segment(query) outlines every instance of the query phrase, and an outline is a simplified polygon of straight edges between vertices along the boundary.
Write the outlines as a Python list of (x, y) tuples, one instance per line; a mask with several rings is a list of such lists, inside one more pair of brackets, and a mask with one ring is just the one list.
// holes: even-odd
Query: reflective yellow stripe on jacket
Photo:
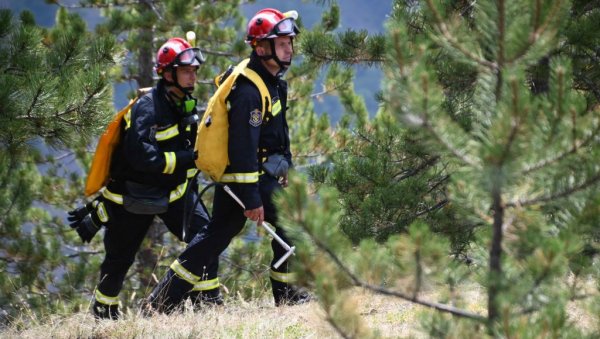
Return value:
[(164, 130), (158, 131), (156, 133), (155, 137), (157, 141), (162, 141), (170, 139), (178, 135), (179, 135), (178, 125), (176, 124)]
[[(185, 193), (188, 183), (187, 179), (185, 182), (179, 185), (173, 190), (169, 193), (169, 203), (173, 202), (182, 197)], [(123, 195), (111, 192), (107, 188), (103, 188), (102, 193), (103, 197), (117, 204), (123, 205)]]
[(187, 177), (188, 179), (193, 177), (198, 171), (199, 170), (195, 168), (191, 168), (187, 170)]
[(188, 181), (187, 179), (183, 184), (180, 185), (175, 189), (170, 192), (169, 201), (170, 203), (182, 197), (185, 193), (187, 187)]
[(175, 152), (164, 152), (165, 160), (165, 167), (163, 171), (164, 174), (171, 174), (174, 172), (176, 165), (176, 159)]
[(253, 183), (258, 182), (259, 178), (259, 172), (252, 172), (250, 173), (226, 173), (222, 176), (220, 181), (226, 183)]
[(104, 223), (108, 222), (109, 218), (103, 202), (101, 202), (97, 204), (96, 209), (96, 213), (100, 221)]

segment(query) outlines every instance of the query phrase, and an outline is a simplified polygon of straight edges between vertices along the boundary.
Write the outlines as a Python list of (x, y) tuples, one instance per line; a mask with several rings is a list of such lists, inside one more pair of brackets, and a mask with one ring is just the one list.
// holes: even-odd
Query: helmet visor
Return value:
[(174, 61), (174, 66), (188, 66), (186, 65), (198, 66), (204, 62), (204, 58), (202, 54), (198, 48), (188, 48), (183, 51), (177, 55)]
[(273, 28), (271, 32), (270, 36), (282, 36), (295, 35), (298, 31), (298, 29), (293, 18), (289, 17), (291, 18), (286, 18), (277, 23)]

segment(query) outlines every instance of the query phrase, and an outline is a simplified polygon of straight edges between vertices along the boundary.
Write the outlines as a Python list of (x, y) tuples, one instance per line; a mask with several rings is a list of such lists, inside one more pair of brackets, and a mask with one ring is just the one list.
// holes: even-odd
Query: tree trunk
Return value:
[(501, 287), (502, 275), (502, 268), (501, 264), (502, 254), (502, 246), (503, 230), (502, 230), (504, 215), (504, 208), (502, 204), (500, 174), (494, 180), (492, 191), (493, 231), (490, 251), (489, 274), (488, 301), (488, 317), (490, 328), (498, 317), (499, 313), (497, 301)]

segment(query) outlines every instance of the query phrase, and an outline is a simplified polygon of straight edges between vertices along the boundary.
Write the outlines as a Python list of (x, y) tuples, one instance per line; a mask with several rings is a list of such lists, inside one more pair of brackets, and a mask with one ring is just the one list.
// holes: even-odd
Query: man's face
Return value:
[(184, 88), (194, 88), (196, 83), (197, 78), (197, 74), (198, 66), (180, 66), (176, 68), (177, 75), (177, 79), (180, 86)]
[(274, 39), (274, 43), (277, 57), (283, 62), (292, 62), (293, 50), (292, 38), (288, 36), (284, 36), (282, 37), (277, 37)]
[[(279, 60), (283, 62), (291, 62), (293, 55), (293, 48), (292, 37), (286, 36), (278, 37), (273, 39), (275, 48), (275, 53)], [(260, 55), (268, 55), (272, 54), (270, 44), (267, 40), (263, 40), (257, 47), (257, 53)], [(277, 63), (272, 59), (267, 62), (273, 65), (271, 66), (278, 67)]]

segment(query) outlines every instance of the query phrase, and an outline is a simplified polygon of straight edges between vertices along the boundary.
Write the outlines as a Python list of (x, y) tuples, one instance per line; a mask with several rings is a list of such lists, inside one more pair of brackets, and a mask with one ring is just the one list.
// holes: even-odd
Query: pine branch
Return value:
[[(112, 3), (98, 4), (99, 3), (87, 4), (81, 2), (78, 4), (66, 4), (58, 0), (53, 0), (58, 6), (69, 9), (92, 8), (118, 8), (133, 5), (147, 4), (148, 0), (132, 0), (128, 2), (120, 3), (110, 2)], [(152, 0), (151, 3), (153, 4), (157, 2), (160, 3), (160, 0)]]
[[(9, 182), (10, 178), (11, 179), (15, 177), (11, 173), (16, 170), (17, 166), (17, 165), (19, 161), (17, 156), (9, 156), (9, 165), (7, 169), (6, 167), (6, 173), (2, 175), (2, 181), (0, 184), (0, 191), (3, 191), (7, 189)], [(10, 148), (8, 151), (9, 155), (10, 153)], [(6, 214), (3, 215), (6, 216)]]
[(423, 270), (422, 265), (420, 248), (418, 246), (414, 252), (415, 267), (415, 275), (416, 279), (415, 284), (415, 288), (412, 295), (413, 299), (417, 299), (419, 293), (422, 285), (423, 275)]
[(587, 138), (578, 143), (576, 143), (570, 148), (561, 153), (557, 154), (550, 158), (545, 159), (524, 169), (521, 173), (521, 175), (527, 175), (533, 172), (541, 169), (549, 165), (560, 161), (571, 155), (577, 154), (580, 149), (586, 146), (595, 139), (600, 132), (600, 122), (590, 134)]
[[(578, 74), (578, 79), (582, 81), (588, 87), (580, 88), (576, 88), (582, 90), (587, 90), (591, 91), (594, 95), (596, 99), (596, 100), (600, 102), (600, 89), (597, 83), (596, 83), (583, 74)], [(600, 65), (600, 59), (598, 62)]]
[(19, 197), (23, 191), (22, 186), (23, 188), (23, 181), (20, 177), (17, 182), (17, 186), (12, 190), (13, 194), (11, 198), (10, 203), (8, 207), (4, 212), (3, 215), (8, 216), (11, 214), (13, 208), (18, 200)]
[(334, 329), (342, 338), (347, 339), (352, 338), (352, 336), (350, 336), (343, 331), (343, 330), (331, 316), (327, 315), (325, 318), (325, 319)]
[(466, 57), (474, 62), (491, 70), (491, 71), (495, 71), (499, 68), (497, 64), (484, 59), (479, 57), (473, 53), (464, 46), (451, 34), (441, 16), (441, 15), (431, 0), (426, 0), (428, 6), (434, 15), (435, 22), (438, 29), (442, 34), (444, 38), (448, 41), (453, 48), (458, 51)]
[(498, 165), (503, 165), (505, 161), (510, 154), (510, 150), (516, 138), (520, 125), (520, 120), (518, 116), (518, 95), (519, 91), (517, 82), (514, 78), (511, 82), (512, 94), (512, 109), (513, 107), (512, 116), (512, 121), (510, 133), (501, 155), (499, 161)]
[(321, 96), (335, 91), (339, 88), (341, 88), (341, 86), (334, 85), (331, 89), (326, 89), (320, 92), (310, 94), (310, 98), (313, 98)]
[(339, 269), (340, 269), (351, 279), (355, 286), (364, 288), (371, 291), (384, 295), (397, 297), (401, 299), (427, 307), (458, 316), (482, 322), (488, 321), (486, 318), (478, 314), (473, 313), (444, 304), (422, 300), (414, 296), (410, 296), (407, 294), (391, 290), (367, 283), (358, 278), (339, 258), (336, 254), (319, 239), (313, 236), (313, 235), (304, 224), (304, 229), (308, 231), (311, 238), (319, 249), (325, 252), (334, 262)]
[(81, 126), (81, 124), (64, 119), (63, 116), (72, 114), (74, 112), (78, 109), (82, 107), (86, 107), (91, 100), (95, 97), (100, 94), (105, 90), (105, 86), (104, 86), (99, 82), (95, 88), (90, 92), (89, 91), (86, 97), (85, 97), (83, 102), (79, 105), (68, 109), (62, 112), (55, 112), (54, 117), (64, 122), (73, 126)]
[[(523, 297), (518, 299), (519, 300), (528, 300), (533, 294), (545, 279), (550, 275), (550, 271), (549, 267), (545, 267), (545, 269), (541, 273), (534, 281), (532, 285), (529, 290), (525, 293)], [(526, 314), (532, 312), (533, 312), (539, 309), (539, 307), (531, 307), (529, 308), (521, 311), (515, 314), (513, 314), (513, 316), (517, 316)]]
[(525, 207), (555, 200), (566, 197), (578, 192), (586, 189), (594, 185), (600, 181), (600, 173), (596, 173), (595, 175), (591, 177), (587, 180), (580, 184), (566, 189), (560, 192), (527, 200), (520, 200), (507, 203), (504, 207)]
[(431, 212), (439, 209), (443, 207), (449, 203), (449, 202), (450, 201), (445, 199), (430, 207), (418, 212), (414, 214), (415, 218), (427, 214)]
[(228, 264), (228, 266), (236, 269), (242, 271), (249, 273), (257, 279), (261, 278), (259, 276), (270, 271), (270, 266), (265, 266), (267, 267), (263, 270), (258, 272), (258, 273), (254, 270), (249, 269), (246, 265), (241, 265), (237, 264), (234, 260), (230, 259), (229, 256), (225, 255), (226, 254), (222, 254), (219, 256), (219, 260), (224, 262)]
[(214, 51), (214, 50), (201, 49), (202, 54), (219, 56), (228, 57), (233, 57), (237, 56), (236, 54), (229, 52)]
[(38, 100), (42, 93), (42, 86), (39, 86), (37, 89), (32, 101), (26, 113), (25, 118), (33, 118), (31, 114), (33, 111)]
[(479, 166), (475, 160), (470, 158), (467, 154), (463, 153), (458, 149), (454, 147), (451, 143), (443, 138), (435, 129), (429, 122), (427, 118), (423, 122), (422, 126), (432, 134), (434, 138), (453, 154), (455, 158), (459, 159), (462, 162), (467, 165), (478, 168)]
[(498, 37), (497, 41), (498, 45), (498, 50), (496, 58), (497, 60), (498, 66), (496, 70), (496, 90), (495, 88), (496, 103), (500, 103), (502, 96), (502, 87), (504, 82), (503, 78), (505, 65), (505, 57), (506, 59), (505, 50), (506, 21), (506, 17), (505, 2), (502, 0), (496, 1), (496, 5), (498, 13), (498, 24), (497, 22)]
[(143, 0), (144, 5), (146, 5), (152, 10), (159, 20), (160, 21), (164, 22), (165, 21), (163, 17), (156, 6), (154, 1)]
[(428, 194), (432, 192), (436, 189), (441, 185), (445, 183), (450, 177), (448, 174), (441, 177), (441, 178), (428, 189), (426, 193)]
[(96, 255), (104, 253), (104, 251), (82, 251), (75, 249), (72, 247), (65, 245), (65, 248), (69, 248), (77, 251), (77, 253), (72, 254), (65, 256), (68, 258), (77, 258), (81, 256), (82, 255)]
[(536, 1), (536, 8), (534, 12), (535, 19), (534, 20), (534, 32), (532, 32), (529, 38), (529, 43), (525, 46), (519, 51), (511, 58), (507, 60), (507, 64), (512, 64), (519, 61), (539, 40), (541, 36), (545, 34), (551, 21), (554, 20), (559, 13), (560, 5), (561, 7), (562, 1), (560, 0), (556, 0), (553, 2), (553, 6), (550, 12), (546, 17), (543, 23), (539, 25), (539, 17), (541, 14), (541, 5), (539, 1)]

